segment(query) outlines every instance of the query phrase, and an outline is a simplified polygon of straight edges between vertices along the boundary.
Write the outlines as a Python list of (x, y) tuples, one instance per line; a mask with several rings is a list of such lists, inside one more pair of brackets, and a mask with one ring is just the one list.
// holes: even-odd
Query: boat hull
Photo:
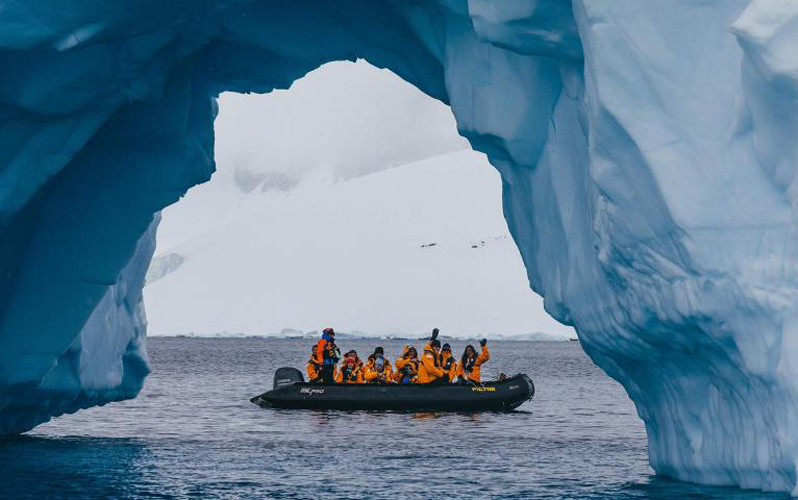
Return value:
[(533, 397), (535, 390), (532, 380), (527, 375), (517, 375), (502, 381), (473, 385), (442, 384), (438, 385), (426, 384), (327, 384), (298, 382), (280, 387), (250, 399), (254, 403), (263, 407), (293, 409), (370, 410), (410, 411), (511, 411)]

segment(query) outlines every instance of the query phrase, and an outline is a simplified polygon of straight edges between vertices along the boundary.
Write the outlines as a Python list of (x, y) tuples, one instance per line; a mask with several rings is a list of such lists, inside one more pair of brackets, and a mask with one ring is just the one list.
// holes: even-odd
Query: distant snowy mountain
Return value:
[[(319, 340), (320, 332), (316, 330), (307, 332), (290, 329), (285, 329), (279, 333), (273, 334), (249, 334), (241, 332), (219, 332), (212, 334), (205, 334), (199, 335), (194, 333), (173, 335), (175, 337), (200, 338), (259, 338)], [(336, 338), (341, 339), (374, 340), (394, 340), (423, 341), (429, 338), (429, 334), (393, 335), (383, 335), (360, 332), (336, 332)], [(525, 334), (492, 336), (490, 341), (522, 341), (545, 342), (566, 342), (570, 340), (578, 340), (574, 337), (567, 337), (539, 332)], [(442, 335), (438, 338), (443, 342), (448, 341), (462, 341), (471, 337), (455, 337)]]

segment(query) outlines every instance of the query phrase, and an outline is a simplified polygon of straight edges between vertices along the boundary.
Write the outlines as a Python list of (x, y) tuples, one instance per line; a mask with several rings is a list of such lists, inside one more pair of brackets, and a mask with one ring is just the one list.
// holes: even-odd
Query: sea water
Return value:
[[(374, 499), (484, 498), (521, 499), (751, 499), (788, 497), (728, 488), (706, 487), (655, 477), (648, 464), (644, 429), (623, 389), (594, 366), (575, 342), (490, 342), (491, 359), (483, 371), (485, 377), (524, 372), (533, 378), (537, 391), (534, 399), (513, 412), (472, 414), (356, 412), (260, 409), (248, 399), (271, 388), (273, 371), (282, 365), (304, 368), (312, 343), (306, 340), (153, 338), (148, 340), (153, 371), (139, 398), (60, 417), (20, 437), (0, 439), (0, 499), (122, 499), (126, 498), (277, 499), (363, 498)], [(407, 341), (342, 340), (338, 342), (342, 350), (356, 349), (363, 359), (379, 344), (393, 361)], [(452, 341), (457, 356), (466, 343)]]

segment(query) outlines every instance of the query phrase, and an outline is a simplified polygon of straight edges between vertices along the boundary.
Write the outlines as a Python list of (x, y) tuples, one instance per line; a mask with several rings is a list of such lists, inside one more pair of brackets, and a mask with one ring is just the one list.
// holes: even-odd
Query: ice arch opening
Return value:
[(164, 209), (157, 233), (157, 246), (144, 291), (149, 335), (248, 336), (300, 335), (332, 323), (339, 332), (416, 337), (436, 323), (450, 336), (476, 338), (535, 333), (536, 338), (568, 338), (574, 331), (555, 322), (544, 312), (541, 298), (530, 290), (518, 251), (510, 236), (501, 209), (501, 179), (484, 154), (473, 151), (467, 141), (458, 134), (451, 110), (390, 72), (360, 61), (328, 63), (293, 83), (290, 89), (262, 95), (224, 94), (219, 97), (219, 113), (214, 123), (216, 170), (210, 182), (192, 188), (180, 202)]
[(141, 281), (151, 253), (155, 214), (195, 184), (206, 181), (213, 169), (213, 97), (223, 90), (264, 92), (283, 87), (324, 62), (362, 57), (378, 67), (388, 67), (426, 93), (451, 105), (460, 131), (502, 173), (505, 216), (524, 259), (531, 283), (553, 316), (576, 327), (589, 356), (627, 389), (648, 429), (651, 465), (658, 472), (689, 480), (796, 492), (798, 387), (797, 379), (795, 189), (798, 76), (794, 45), (798, 8), (788, 2), (729, 0), (642, 3), (636, 0), (512, 1), (500, 4), (481, 0), (349, 1), (334, 2), (145, 2), (130, 8), (98, 2), (66, 10), (17, 3), (2, 12), (0, 102), (2, 109), (0, 192), (0, 385), (0, 431), (18, 433), (55, 414), (135, 395), (147, 368), (142, 346)]

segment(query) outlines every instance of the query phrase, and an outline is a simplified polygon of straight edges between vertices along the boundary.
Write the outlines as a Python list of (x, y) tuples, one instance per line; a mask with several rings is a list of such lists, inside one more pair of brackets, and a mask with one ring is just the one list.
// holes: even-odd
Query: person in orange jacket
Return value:
[(402, 357), (398, 358), (395, 363), (396, 368), (395, 381), (399, 383), (416, 383), (419, 365), (418, 357), (416, 349), (411, 345), (406, 345)]
[(379, 384), (393, 383), (393, 377), (390, 370), (390, 366), (385, 359), (381, 357), (376, 357), (370, 365), (366, 365), (364, 377), (366, 383)]
[(321, 380), (322, 376), (322, 364), (318, 363), (316, 353), (317, 347), (315, 344), (311, 350), (311, 355), (308, 361), (306, 366), (306, 370), (308, 377), (309, 382), (317, 382)]
[(381, 347), (377, 347), (374, 351), (368, 358), (364, 368), (364, 377), (368, 380), (369, 371), (374, 369), (376, 360), (382, 360), (383, 370), (387, 376), (387, 380), (393, 380), (394, 376), (394, 371), (390, 362), (384, 355), (384, 349)]
[(355, 356), (347, 356), (345, 359), (342, 367), (337, 372), (335, 381), (339, 383), (349, 384), (360, 383), (364, 383), (362, 366), (357, 363)]
[(315, 350), (315, 360), (317, 364), (321, 365), (321, 378), (324, 383), (334, 383), (335, 379), (335, 368), (340, 356), (340, 351), (335, 344), (334, 339), (335, 331), (331, 328), (325, 328)]
[(428, 342), (424, 345), (423, 350), (424, 351), (431, 350), (433, 341), (436, 340), (439, 334), (439, 329), (437, 328), (433, 328), (431, 336)]
[(481, 379), (481, 366), (490, 359), (490, 354), (486, 346), (487, 339), (480, 340), (481, 354), (477, 355), (476, 351), (472, 345), (468, 345), (465, 350), (457, 369), (457, 374), (462, 382), (472, 381), (470, 382), (480, 383)]
[(441, 350), (439, 357), (441, 369), (444, 371), (445, 377), (447, 382), (453, 382), (457, 375), (457, 360), (453, 357), (450, 345), (448, 343), (444, 343)]
[(418, 372), (418, 383), (445, 383), (444, 372), (440, 366), (440, 359), (439, 357), (441, 344), (437, 337), (439, 332), (437, 328), (433, 330), (431, 341), (425, 346), (424, 352), (420, 360)]
[(355, 360), (355, 362), (356, 366), (360, 369), (362, 374), (365, 370), (365, 366), (363, 362), (359, 357), (356, 351), (354, 350), (350, 350), (344, 355), (344, 359), (351, 357)]

